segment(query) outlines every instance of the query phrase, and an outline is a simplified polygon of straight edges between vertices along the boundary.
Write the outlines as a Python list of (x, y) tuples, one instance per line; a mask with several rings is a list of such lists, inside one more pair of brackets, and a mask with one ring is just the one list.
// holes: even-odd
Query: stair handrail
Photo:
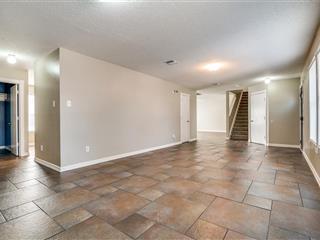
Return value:
[(243, 94), (244, 91), (242, 89), (239, 100), (237, 104), (237, 106), (234, 117), (232, 121), (232, 122), (229, 133), (229, 138), (231, 137), (233, 129), (235, 122), (235, 121), (237, 117), (238, 112), (242, 98)]

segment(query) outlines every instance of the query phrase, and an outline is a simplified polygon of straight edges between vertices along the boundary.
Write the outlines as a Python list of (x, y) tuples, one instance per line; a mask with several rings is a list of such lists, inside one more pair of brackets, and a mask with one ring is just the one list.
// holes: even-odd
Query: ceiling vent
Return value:
[(169, 65), (174, 65), (178, 63), (176, 60), (168, 60), (163, 62), (166, 64)]

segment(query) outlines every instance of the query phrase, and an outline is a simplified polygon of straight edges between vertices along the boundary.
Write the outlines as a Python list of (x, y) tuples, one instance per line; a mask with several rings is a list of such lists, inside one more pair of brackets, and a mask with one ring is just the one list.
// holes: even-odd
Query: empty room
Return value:
[(37, 239), (71, 239), (97, 240), (108, 239), (172, 240), (309, 239), (320, 239), (320, 2), (316, 0), (294, 1), (121, 1), (117, 0), (65, 1), (14, 1), (0, 1), (0, 240)]

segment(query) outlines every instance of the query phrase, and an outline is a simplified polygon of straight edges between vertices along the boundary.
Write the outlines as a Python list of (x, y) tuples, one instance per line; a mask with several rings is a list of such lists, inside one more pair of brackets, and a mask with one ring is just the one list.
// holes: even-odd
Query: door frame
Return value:
[(248, 132), (249, 136), (248, 140), (250, 143), (254, 143), (252, 142), (251, 131), (251, 96), (257, 94), (263, 93), (265, 94), (266, 102), (265, 100), (266, 105), (265, 107), (266, 111), (265, 115), (266, 117), (265, 122), (266, 120), (266, 131), (265, 135), (266, 137), (264, 145), (267, 146), (268, 146), (269, 142), (269, 107), (267, 93), (267, 89), (265, 89), (263, 90), (253, 91), (248, 94), (249, 99), (248, 104), (249, 104), (248, 111), (249, 109), (248, 126)]
[[(186, 142), (190, 142), (191, 136), (191, 109), (190, 98), (190, 94), (184, 93), (181, 92), (180, 97), (180, 142), (182, 143)], [(182, 140), (182, 111), (181, 102), (182, 104), (182, 96), (188, 96), (189, 100), (189, 138), (185, 141)]]
[(300, 129), (300, 149), (304, 150), (303, 149), (304, 145), (303, 141), (304, 139), (304, 134), (303, 130), (304, 126), (304, 104), (304, 89), (302, 84), (299, 88), (299, 115), (300, 125), (299, 123)]
[(0, 77), (0, 82), (19, 85), (18, 86), (19, 92), (18, 96), (19, 108), (19, 120), (18, 129), (19, 135), (18, 133), (19, 143), (19, 155), (17, 156), (26, 156), (29, 154), (28, 153), (25, 148), (25, 126), (26, 128), (25, 124), (25, 103), (24, 98), (25, 94), (24, 87), (25, 81), (23, 80), (4, 78)]

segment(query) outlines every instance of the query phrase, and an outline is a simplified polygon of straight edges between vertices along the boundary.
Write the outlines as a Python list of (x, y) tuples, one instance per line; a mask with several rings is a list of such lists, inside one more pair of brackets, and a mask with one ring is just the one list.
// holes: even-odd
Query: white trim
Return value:
[[(26, 140), (24, 135), (25, 135), (25, 125), (25, 118), (24, 114), (25, 110), (25, 104), (26, 104), (24, 100), (25, 96), (24, 86), (25, 82), (24, 80), (12, 79), (0, 77), (0, 82), (15, 84), (19, 85), (19, 120), (20, 118), (19, 125), (19, 156), (25, 156), (25, 140)], [(10, 148), (9, 152), (11, 150)]]
[(236, 94), (232, 92), (229, 92), (228, 98), (230, 99), (230, 93), (233, 94), (233, 95), (231, 106), (229, 101), (229, 106), (228, 108), (229, 112), (228, 114), (229, 118), (232, 112), (231, 110), (230, 112), (230, 108), (232, 110), (234, 106), (236, 99)]
[(180, 140), (182, 143), (182, 125), (183, 127), (182, 120), (182, 104), (181, 106), (182, 100), (182, 96), (184, 96), (188, 97), (188, 104), (189, 110), (188, 108), (188, 113), (189, 117), (188, 115), (189, 120), (188, 121), (189, 125), (189, 129), (187, 133), (187, 137), (186, 142), (190, 141), (191, 129), (191, 105), (190, 101), (191, 97), (190, 94), (189, 94), (182, 92), (181, 91), (180, 98)]
[[(254, 91), (248, 93), (248, 142), (252, 143), (256, 143), (254, 142), (252, 142), (251, 131), (251, 101), (252, 95), (261, 94), (261, 93), (265, 94), (265, 104), (266, 104), (265, 108), (266, 110), (265, 115), (266, 127), (265, 138), (265, 142), (263, 143), (257, 143), (267, 146), (271, 146), (268, 144), (269, 140), (269, 111), (268, 94), (267, 89), (262, 90)], [(279, 146), (277, 147), (282, 147), (280, 146)]]
[(300, 145), (296, 145), (284, 144), (269, 143), (268, 142), (267, 146), (273, 147), (277, 147), (292, 148), (300, 148)]
[(199, 129), (196, 131), (201, 132), (213, 132), (222, 133), (226, 133), (226, 130), (215, 130), (203, 129)]
[(21, 155), (21, 157), (25, 157), (29, 156), (29, 152), (23, 152)]
[(244, 91), (242, 89), (240, 96), (237, 106), (234, 117), (231, 124), (229, 131), (229, 138), (231, 138), (232, 133), (233, 129), (236, 119), (240, 105)]
[(6, 146), (0, 146), (0, 149), (6, 149)]
[(35, 160), (36, 162), (47, 167), (56, 171), (61, 172), (61, 167), (60, 167), (56, 165), (46, 161), (42, 159), (36, 157)]
[(194, 139), (190, 139), (189, 142), (197, 141), (197, 138), (192, 138)]
[(171, 143), (163, 145), (145, 149), (116, 155), (102, 158), (83, 162), (75, 164), (60, 167), (54, 164), (48, 162), (44, 160), (35, 157), (35, 161), (39, 163), (56, 171), (61, 172), (67, 171), (84, 167), (93, 165), (118, 159), (136, 155), (148, 152), (157, 150), (174, 146), (181, 144), (181, 142), (173, 142), (175, 143)]
[(301, 151), (306, 161), (314, 176), (319, 186), (320, 186), (320, 177), (314, 167), (307, 155), (302, 149)]

